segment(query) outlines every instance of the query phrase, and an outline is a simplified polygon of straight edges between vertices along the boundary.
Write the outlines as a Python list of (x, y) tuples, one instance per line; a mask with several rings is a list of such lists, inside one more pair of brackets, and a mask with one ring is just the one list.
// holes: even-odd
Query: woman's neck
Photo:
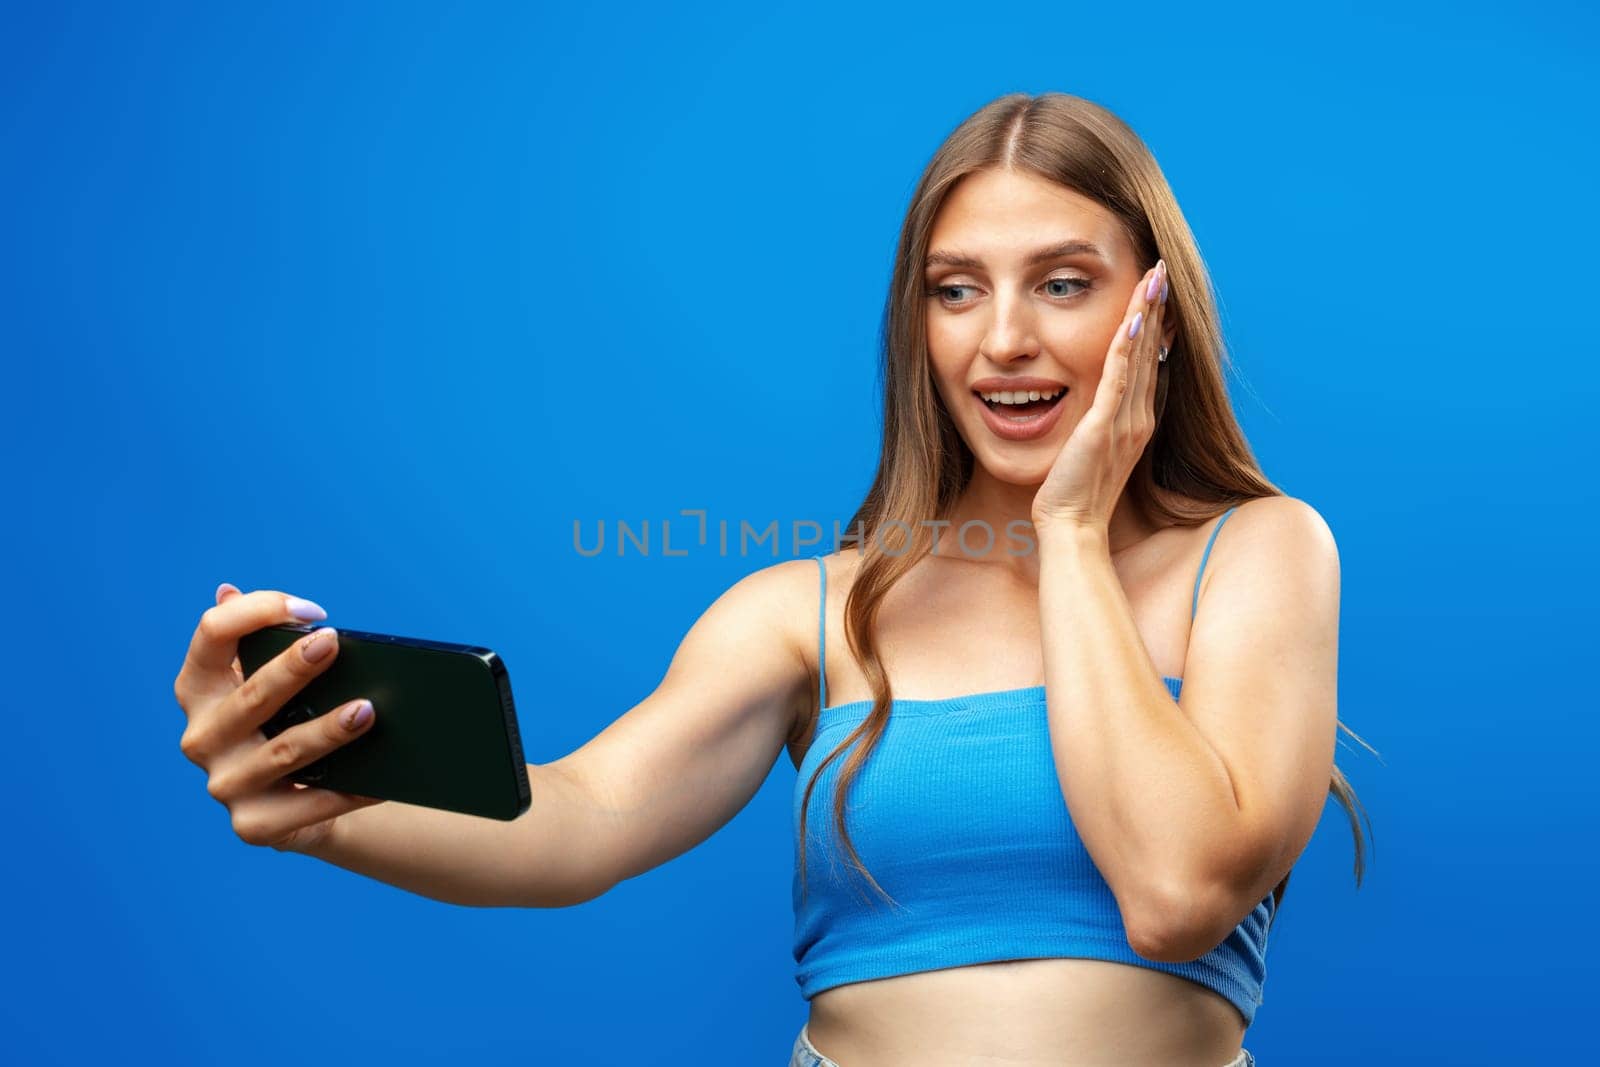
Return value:
[[(1037, 573), (1038, 561), (1037, 538), (1031, 524), (1032, 505), (1038, 486), (1010, 484), (991, 477), (980, 466), (948, 515), (949, 526), (936, 528), (939, 555), (957, 555), (976, 561), (1007, 564), (1022, 572)], [(1110, 553), (1113, 557), (1147, 539), (1160, 528), (1145, 519), (1126, 490), (1116, 505), (1107, 528)], [(960, 536), (963, 523), (982, 523), (969, 528), (964, 538)], [(1025, 538), (1032, 540), (1035, 548), (1024, 553)]]

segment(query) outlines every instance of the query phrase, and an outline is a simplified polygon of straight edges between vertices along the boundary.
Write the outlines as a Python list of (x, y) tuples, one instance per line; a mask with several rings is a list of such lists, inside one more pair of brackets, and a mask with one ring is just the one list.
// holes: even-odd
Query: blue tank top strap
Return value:
[(818, 562), (819, 572), (819, 610), (818, 633), (819, 672), (819, 712), (826, 707), (825, 648), (826, 571), (824, 559), (821, 554), (813, 557)]
[(1191, 612), (1191, 622), (1197, 613), (1199, 591), (1204, 569), (1213, 545), (1223, 524), (1231, 513), (1236, 509), (1237, 505), (1226, 510), (1217, 521), (1207, 541), (1194, 584)]

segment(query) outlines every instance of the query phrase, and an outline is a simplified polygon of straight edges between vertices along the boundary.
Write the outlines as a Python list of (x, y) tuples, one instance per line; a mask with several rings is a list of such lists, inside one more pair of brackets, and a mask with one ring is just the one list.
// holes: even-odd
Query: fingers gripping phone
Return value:
[[(338, 659), (293, 696), (260, 730), (269, 738), (362, 696), (372, 700), (377, 717), (369, 731), (287, 776), (291, 780), (323, 788), (510, 821), (530, 808), (530, 790), (507, 669), (497, 654), (485, 648), (338, 628)], [(249, 633), (239, 640), (238, 659), (246, 678), (316, 626), (277, 625)]]

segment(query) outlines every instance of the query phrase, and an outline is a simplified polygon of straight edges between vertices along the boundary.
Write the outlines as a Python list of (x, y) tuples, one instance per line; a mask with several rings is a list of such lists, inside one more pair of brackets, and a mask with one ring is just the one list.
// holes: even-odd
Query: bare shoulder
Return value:
[[(720, 617), (722, 631), (739, 629), (751, 634), (761, 633), (779, 646), (784, 658), (799, 665), (800, 673), (805, 676), (815, 669), (818, 608), (821, 582), (817, 562), (809, 557), (778, 561), (750, 572), (733, 583), (707, 610), (707, 614)], [(826, 563), (830, 590), (839, 568), (849, 564)]]
[(810, 558), (796, 558), (776, 562), (750, 572), (731, 585), (723, 596), (739, 603), (742, 611), (756, 614), (793, 646), (804, 647), (805, 621), (815, 622), (819, 584), (817, 561)]
[[(844, 547), (831, 552), (818, 553), (827, 568), (830, 582), (839, 577), (847, 577), (853, 574), (862, 558), (862, 552), (854, 547)], [(814, 561), (807, 560), (808, 565), (815, 566)]]
[(1217, 534), (1200, 590), (1203, 602), (1213, 581), (1230, 583), (1246, 576), (1251, 584), (1271, 584), (1286, 598), (1293, 601), (1315, 591), (1314, 602), (1299, 600), (1298, 607), (1312, 611), (1337, 603), (1340, 565), (1337, 545), (1331, 528), (1319, 511), (1306, 501), (1285, 494), (1252, 499), (1237, 506)]
[(815, 671), (819, 607), (824, 602), (836, 605), (848, 592), (859, 561), (859, 553), (848, 549), (828, 553), (818, 552), (816, 558), (806, 557), (778, 562), (746, 576), (739, 584), (750, 583), (752, 592), (768, 600), (774, 609), (781, 612), (788, 638), (796, 644), (811, 669)]
[(1338, 561), (1337, 546), (1331, 528), (1319, 511), (1306, 501), (1287, 495), (1259, 497), (1238, 505), (1218, 538), (1216, 550), (1222, 552), (1224, 538), (1229, 542), (1228, 552), (1236, 557), (1249, 557), (1264, 554), (1330, 563), (1337, 568)]

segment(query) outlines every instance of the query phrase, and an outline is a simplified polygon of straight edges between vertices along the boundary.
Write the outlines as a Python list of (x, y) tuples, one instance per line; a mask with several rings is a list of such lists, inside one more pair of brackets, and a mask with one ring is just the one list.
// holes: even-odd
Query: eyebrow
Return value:
[[(1092, 242), (1080, 239), (1072, 239), (1047, 247), (1037, 249), (1027, 255), (1023, 263), (1029, 267), (1045, 261), (1074, 255), (1085, 254), (1102, 259), (1108, 259), (1104, 252)], [(925, 269), (942, 266), (970, 269), (981, 269), (982, 263), (978, 258), (962, 252), (951, 250), (936, 250), (929, 253), (925, 261)]]

